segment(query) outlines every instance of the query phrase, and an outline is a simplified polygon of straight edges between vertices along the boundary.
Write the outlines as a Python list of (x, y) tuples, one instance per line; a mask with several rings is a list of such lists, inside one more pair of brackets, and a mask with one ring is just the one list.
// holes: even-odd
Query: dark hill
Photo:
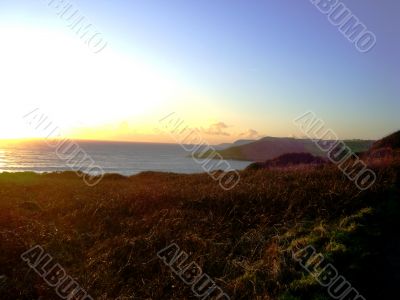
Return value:
[(377, 141), (372, 145), (371, 150), (375, 150), (385, 148), (396, 149), (400, 149), (400, 130), (392, 134)]
[(361, 154), (361, 158), (368, 160), (378, 160), (382, 162), (382, 160), (392, 160), (397, 157), (400, 157), (400, 131), (398, 131), (381, 139), (372, 144), (369, 150)]
[[(285, 138), (273, 137), (265, 137), (261, 139), (244, 145), (236, 146), (221, 150), (215, 151), (225, 159), (242, 160), (261, 162), (275, 158), (288, 153), (307, 153), (318, 156), (325, 156), (324, 152), (321, 152), (312, 140), (308, 139)], [(360, 152), (367, 151), (370, 147), (373, 141), (358, 140), (345, 140), (346, 145), (350, 147), (355, 152)], [(205, 158), (211, 155), (210, 151), (198, 155)]]

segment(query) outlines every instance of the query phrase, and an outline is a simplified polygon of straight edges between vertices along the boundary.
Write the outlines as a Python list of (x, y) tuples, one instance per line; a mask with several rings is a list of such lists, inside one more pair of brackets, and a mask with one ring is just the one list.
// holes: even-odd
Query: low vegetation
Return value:
[(156, 253), (173, 242), (190, 255), (189, 261), (195, 261), (233, 299), (277, 299), (281, 300), (330, 299), (326, 291), (291, 258), (291, 249), (313, 245), (367, 299), (392, 299), (395, 294), (400, 274), (400, 239), (398, 233), (400, 218), (400, 167), (397, 161), (385, 165), (373, 164), (378, 180), (369, 190), (362, 192), (333, 165), (324, 165), (282, 170), (278, 168), (242, 171), (240, 183), (232, 190), (224, 191), (208, 174), (186, 175), (147, 172), (131, 177), (108, 175), (95, 187), (89, 188), (74, 173), (46, 174), (22, 173), (16, 174), (0, 173), (0, 274), (2, 278), (0, 299), (58, 299), (53, 290), (21, 260), (20, 255), (35, 245), (41, 245), (95, 299), (196, 299), (190, 289), (157, 257)]
[(266, 168), (277, 168), (277, 167), (281, 168), (294, 167), (314, 166), (323, 165), (329, 163), (329, 160), (325, 158), (307, 153), (287, 153), (289, 154), (284, 154), (274, 159), (269, 160), (264, 162), (256, 162), (251, 164), (246, 168), (249, 170), (254, 170)]

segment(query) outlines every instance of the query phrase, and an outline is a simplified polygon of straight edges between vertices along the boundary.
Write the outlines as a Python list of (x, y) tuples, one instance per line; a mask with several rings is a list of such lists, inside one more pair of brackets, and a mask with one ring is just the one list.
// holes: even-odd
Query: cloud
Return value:
[(211, 125), (210, 126), (210, 127), (205, 129), (201, 127), (201, 131), (206, 134), (210, 135), (229, 136), (230, 136), (230, 133), (229, 133), (224, 130), (230, 127), (223, 122), (219, 122)]
[(259, 132), (253, 129), (248, 129), (248, 130), (244, 132), (239, 135), (241, 137), (255, 139), (260, 137), (259, 133), (257, 133)]

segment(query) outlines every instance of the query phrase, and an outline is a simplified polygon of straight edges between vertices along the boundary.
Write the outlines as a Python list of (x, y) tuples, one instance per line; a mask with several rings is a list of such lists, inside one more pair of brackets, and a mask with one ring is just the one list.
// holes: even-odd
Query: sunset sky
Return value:
[(232, 141), (241, 138), (258, 138), (262, 136), (301, 136), (291, 121), (306, 111), (313, 111), (342, 138), (358, 138), (375, 139), (399, 129), (400, 93), (400, 2), (396, 0), (377, 1), (371, 0), (343, 1), (377, 36), (377, 46), (368, 53), (360, 53), (309, 1), (279, 0), (211, 0), (81, 1), (69, 2), (99, 31), (107, 42), (105, 49), (95, 55), (58, 14), (58, 10), (48, 4), (49, 0), (1, 0), (0, 5), (0, 100), (2, 105), (0, 114), (0, 139), (29, 138), (39, 135), (23, 121), (23, 116), (37, 107), (44, 112), (70, 137), (83, 139), (170, 142), (172, 138), (160, 132), (158, 120), (174, 111), (191, 126), (201, 129), (206, 140), (212, 143)]

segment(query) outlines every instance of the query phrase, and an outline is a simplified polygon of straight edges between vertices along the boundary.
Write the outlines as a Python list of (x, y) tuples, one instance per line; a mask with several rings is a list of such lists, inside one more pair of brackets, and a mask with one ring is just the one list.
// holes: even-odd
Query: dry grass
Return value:
[(109, 174), (97, 187), (89, 188), (73, 173), (39, 175), (31, 173), (17, 174), (0, 174), (0, 275), (6, 276), (6, 283), (0, 289), (0, 299), (58, 299), (52, 289), (20, 259), (20, 254), (37, 244), (42, 246), (96, 299), (195, 299), (189, 287), (185, 286), (156, 255), (157, 251), (174, 242), (191, 255), (190, 261), (195, 261), (234, 299), (329, 299), (327, 292), (306, 275), (290, 256), (290, 248), (312, 244), (368, 299), (383, 299), (396, 289), (395, 281), (399, 275), (399, 266), (394, 263), (399, 258), (396, 228), (399, 222), (399, 165), (393, 164), (382, 167), (375, 166), (378, 177), (376, 184), (368, 191), (362, 192), (333, 166), (287, 170), (242, 171), (240, 184), (230, 191), (224, 191), (207, 174), (193, 175), (161, 174), (149, 172), (127, 178)]

